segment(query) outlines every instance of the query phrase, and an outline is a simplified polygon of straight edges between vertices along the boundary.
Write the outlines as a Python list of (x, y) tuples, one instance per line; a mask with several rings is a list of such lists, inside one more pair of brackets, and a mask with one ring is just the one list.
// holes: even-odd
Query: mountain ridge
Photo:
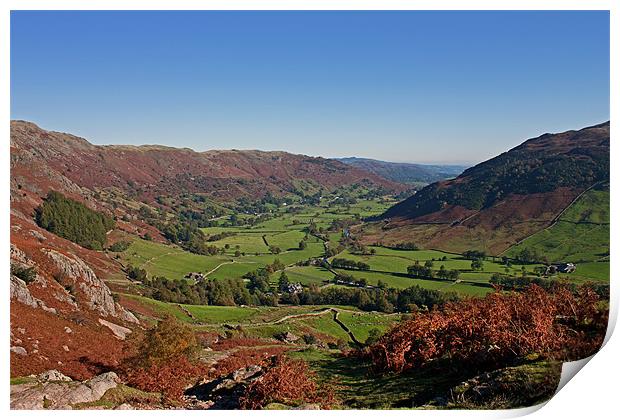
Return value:
[(365, 230), (365, 242), (397, 242), (409, 238), (423, 246), (458, 252), (473, 248), (479, 248), (491, 253), (501, 253), (514, 243), (545, 227), (582, 192), (598, 183), (609, 182), (609, 121), (589, 127), (553, 134), (545, 134), (528, 140), (504, 153), (468, 169), (455, 179), (437, 182), (427, 186), (412, 196), (400, 202), (375, 219), (380, 224)]
[(116, 187), (125, 190), (138, 186), (147, 191), (142, 191), (152, 199), (158, 194), (165, 194), (178, 191), (180, 186), (189, 192), (209, 193), (219, 200), (234, 199), (244, 196), (255, 198), (270, 192), (274, 194), (283, 194), (295, 190), (295, 180), (313, 182), (328, 189), (344, 184), (360, 182), (398, 192), (405, 190), (406, 186), (330, 159), (278, 152), (227, 150), (216, 150), (197, 152), (187, 148), (182, 149), (165, 146), (140, 146), (95, 145), (80, 137), (65, 133), (46, 131), (29, 122), (11, 121), (11, 140), (13, 167), (17, 175), (26, 177), (31, 174), (19, 173), (20, 159), (36, 170), (56, 172), (56, 177), (64, 177), (81, 187), (92, 188)]

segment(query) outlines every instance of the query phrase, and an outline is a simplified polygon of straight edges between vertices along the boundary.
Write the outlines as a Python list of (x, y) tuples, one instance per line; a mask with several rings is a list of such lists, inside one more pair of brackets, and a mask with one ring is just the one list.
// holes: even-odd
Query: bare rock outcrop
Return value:
[(73, 380), (57, 370), (49, 370), (42, 373), (37, 376), (37, 380), (44, 382), (68, 382)]
[(126, 336), (132, 333), (132, 330), (128, 328), (121, 326), (105, 320), (103, 319), (99, 319), (98, 321), (101, 325), (105, 326), (110, 329), (115, 336), (120, 339), (123, 340), (127, 337)]
[[(57, 312), (55, 308), (48, 307), (46, 303), (32, 295), (25, 281), (11, 274), (10, 283), (10, 298), (33, 308), (40, 308), (48, 312), (55, 313)], [(16, 264), (25, 267), (36, 267), (35, 261), (30, 260), (23, 251), (11, 243), (10, 250), (10, 256), (11, 264)], [(34, 281), (35, 282), (42, 287), (47, 287), (47, 282), (43, 276), (36, 274)]]
[(26, 349), (24, 347), (18, 346), (11, 346), (10, 349), (11, 352), (20, 355), (25, 356), (28, 354)]
[(10, 285), (10, 296), (11, 300), (15, 300), (28, 306), (35, 308), (40, 308), (46, 311), (54, 314), (57, 312), (55, 308), (51, 308), (46, 305), (43, 301), (39, 299), (34, 297), (30, 292), (25, 281), (11, 274)]
[(120, 380), (114, 371), (105, 373), (83, 382), (74, 381), (58, 372), (48, 371), (42, 376), (38, 377), (36, 381), (11, 386), (10, 405), (11, 409), (71, 409), (77, 404), (98, 401), (108, 390), (116, 387)]
[(105, 317), (113, 317), (121, 319), (128, 322), (138, 323), (137, 318), (130, 312), (114, 301), (110, 290), (107, 286), (82, 259), (73, 254), (69, 256), (52, 249), (46, 249), (45, 252), (52, 260), (67, 279), (73, 282), (87, 298), (87, 304), (90, 309), (95, 311)]
[(185, 398), (190, 404), (194, 404), (201, 408), (218, 409), (239, 409), (239, 400), (248, 385), (259, 378), (264, 372), (263, 367), (256, 365), (251, 365), (237, 370), (224, 377), (198, 384), (185, 391)]

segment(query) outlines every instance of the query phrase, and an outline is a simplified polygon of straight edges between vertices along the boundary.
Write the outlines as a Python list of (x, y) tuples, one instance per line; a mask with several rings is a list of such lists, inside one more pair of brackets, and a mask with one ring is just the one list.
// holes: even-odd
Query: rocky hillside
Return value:
[(460, 165), (428, 165), (408, 163), (403, 163), (389, 162), (371, 159), (352, 157), (336, 159), (342, 162), (375, 174), (384, 178), (397, 182), (417, 185), (420, 184), (426, 184), (455, 177), (462, 173), (468, 167)]
[(530, 140), (494, 158), (468, 169), (455, 179), (437, 182), (426, 187), (411, 197), (388, 209), (381, 218), (385, 222), (368, 230), (367, 240), (393, 242), (408, 238), (425, 246), (457, 251), (479, 247), (495, 253), (502, 251), (515, 242), (546, 226), (565, 208), (587, 189), (609, 180), (609, 152), (610, 148), (609, 121), (592, 127), (556, 134), (546, 134)]
[(12, 180), (27, 187), (39, 184), (53, 184), (68, 192), (80, 192), (79, 189), (116, 188), (145, 200), (161, 195), (184, 193), (204, 193), (218, 200), (229, 200), (241, 197), (260, 198), (268, 192), (277, 195), (295, 191), (300, 185), (311, 184), (329, 189), (338, 186), (359, 183), (385, 188), (390, 191), (401, 191), (406, 189), (401, 185), (360, 169), (354, 168), (335, 160), (278, 152), (227, 150), (202, 152), (159, 146), (96, 146), (81, 138), (69, 134), (46, 131), (29, 122), (11, 121)]

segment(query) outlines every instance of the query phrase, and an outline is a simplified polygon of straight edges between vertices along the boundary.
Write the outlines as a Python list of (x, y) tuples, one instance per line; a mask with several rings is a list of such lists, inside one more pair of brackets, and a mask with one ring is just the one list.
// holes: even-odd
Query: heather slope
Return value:
[(455, 179), (431, 184), (409, 198), (388, 209), (381, 217), (383, 221), (365, 228), (365, 237), (367, 242), (393, 243), (408, 240), (413, 240), (423, 246), (458, 252), (474, 248), (483, 249), (492, 253), (501, 253), (515, 243), (550, 225), (558, 215), (586, 190), (609, 181), (609, 121), (592, 127), (556, 134), (546, 134), (529, 140), (507, 152), (467, 170)]
[(43, 130), (34, 124), (22, 121), (11, 121), (11, 141), (14, 179), (31, 177), (21, 184), (32, 184), (32, 177), (52, 173), (54, 178), (65, 178), (58, 182), (90, 189), (114, 187), (147, 200), (159, 195), (176, 194), (180, 191), (188, 193), (205, 193), (218, 200), (230, 200), (245, 196), (251, 198), (261, 197), (268, 192), (279, 195), (296, 190), (297, 181), (306, 182), (329, 189), (337, 186), (358, 183), (385, 188), (390, 191), (401, 191), (405, 189), (402, 185), (331, 159), (278, 152), (267, 152), (251, 150), (227, 150), (203, 152), (160, 146), (98, 146), (73, 135)]

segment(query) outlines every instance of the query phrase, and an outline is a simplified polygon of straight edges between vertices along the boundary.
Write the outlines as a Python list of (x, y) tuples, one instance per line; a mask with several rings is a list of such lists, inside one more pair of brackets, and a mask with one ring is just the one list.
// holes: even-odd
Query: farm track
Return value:
[[(350, 336), (355, 343), (359, 343), (351, 331), (338, 317), (339, 312), (367, 314), (368, 312), (350, 310), (346, 309), (328, 307), (321, 310), (304, 313), (287, 315), (276, 320), (268, 321), (256, 322), (234, 323), (237, 325), (243, 327), (250, 327), (274, 325), (280, 324), (290, 320), (318, 317), (331, 313), (333, 314), (332, 319), (335, 322)], [(194, 326), (207, 327), (218, 327), (222, 325), (221, 323), (195, 323)]]
[(232, 260), (234, 261), (225, 262), (220, 264), (205, 274), (205, 276), (207, 276), (213, 273), (223, 266), (237, 263), (237, 261)]

